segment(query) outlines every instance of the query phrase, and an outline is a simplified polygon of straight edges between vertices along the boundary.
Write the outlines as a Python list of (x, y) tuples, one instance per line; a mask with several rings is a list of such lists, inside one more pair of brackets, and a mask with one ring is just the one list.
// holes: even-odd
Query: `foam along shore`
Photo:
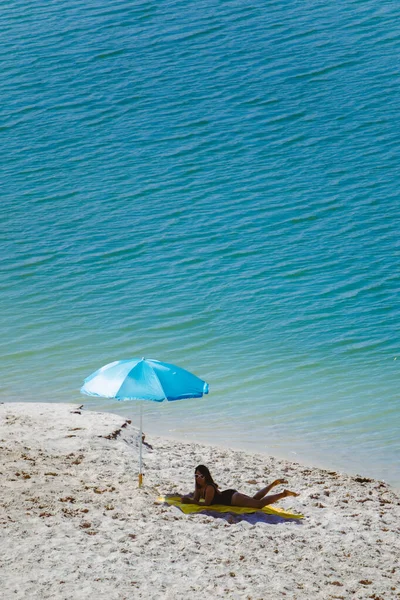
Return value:
[[(0, 446), (1, 456), (0, 517), (2, 544), (0, 559), (1, 596), (5, 598), (76, 599), (108, 598), (184, 599), (197, 593), (215, 598), (243, 599), (280, 598), (298, 599), (363, 598), (400, 598), (400, 497), (383, 482), (308, 467), (267, 456), (195, 444), (175, 442), (157, 437), (145, 438), (150, 446), (144, 446), (144, 485), (140, 490), (137, 485), (138, 431), (118, 414), (88, 412), (72, 404), (2, 403), (0, 407)], [(299, 497), (283, 499), (278, 506), (306, 515), (303, 521), (270, 524), (258, 519), (228, 515), (222, 518), (201, 514), (185, 515), (176, 508), (157, 502), (158, 495), (186, 493), (193, 489), (193, 469), (199, 463), (207, 464), (221, 487), (233, 487), (250, 494), (274, 479), (285, 477), (289, 488), (300, 493)]]

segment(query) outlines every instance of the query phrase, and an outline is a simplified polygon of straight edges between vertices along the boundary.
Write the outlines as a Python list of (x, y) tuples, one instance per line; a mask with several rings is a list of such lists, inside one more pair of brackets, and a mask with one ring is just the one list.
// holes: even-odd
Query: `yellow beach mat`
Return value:
[(188, 514), (199, 513), (205, 511), (209, 511), (221, 513), (244, 514), (249, 514), (258, 512), (270, 515), (274, 515), (286, 519), (301, 519), (305, 517), (300, 514), (296, 514), (289, 512), (277, 507), (273, 508), (269, 506), (259, 509), (244, 507), (220, 505), (203, 506), (194, 504), (182, 503), (180, 496), (160, 496), (158, 499), (159, 502), (164, 502), (172, 506), (175, 506), (180, 509), (183, 513)]

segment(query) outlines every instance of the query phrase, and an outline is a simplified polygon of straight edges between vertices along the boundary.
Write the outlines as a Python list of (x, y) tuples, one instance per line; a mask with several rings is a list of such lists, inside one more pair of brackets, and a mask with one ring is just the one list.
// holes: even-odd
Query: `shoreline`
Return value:
[(334, 471), (341, 475), (353, 477), (360, 477), (368, 479), (372, 479), (386, 484), (395, 492), (400, 495), (400, 486), (385, 479), (381, 479), (374, 476), (368, 471), (368, 467), (358, 469), (347, 470), (328, 463), (324, 461), (318, 462), (315, 457), (292, 456), (278, 451), (271, 454), (265, 450), (259, 449), (258, 450), (241, 443), (228, 445), (213, 443), (205, 438), (204, 440), (198, 439), (191, 441), (183, 436), (176, 435), (161, 435), (157, 433), (153, 434), (149, 428), (149, 437), (155, 437), (164, 439), (173, 443), (192, 444), (197, 444), (201, 446), (211, 446), (217, 448), (222, 451), (243, 452), (250, 455), (254, 454), (263, 456), (268, 460), (271, 456), (280, 461), (286, 461), (308, 469), (317, 469), (323, 471)]
[[(351, 468), (344, 464), (346, 461), (344, 455), (336, 464), (332, 454), (332, 461), (326, 456), (320, 461), (316, 453), (312, 454), (306, 451), (301, 451), (297, 452), (293, 450), (287, 451), (283, 450), (285, 443), (278, 447), (268, 449), (267, 445), (262, 445), (256, 444), (251, 446), (243, 442), (233, 443), (226, 442), (216, 443), (212, 436), (203, 435), (201, 431), (197, 432), (198, 436), (194, 433), (191, 439), (183, 433), (167, 433), (161, 432), (159, 427), (149, 424), (148, 419), (144, 419), (144, 424), (146, 431), (151, 437), (159, 437), (167, 439), (174, 443), (194, 443), (207, 446), (214, 446), (224, 450), (240, 451), (252, 454), (260, 454), (266, 457), (273, 456), (281, 460), (297, 463), (310, 468), (315, 468), (330, 471), (336, 471), (344, 474), (374, 479), (385, 482), (400, 495), (400, 475), (390, 480), (390, 473), (383, 477), (371, 472), (367, 465), (356, 464)], [(96, 412), (106, 412), (110, 414), (117, 414), (124, 418), (131, 419), (135, 425), (137, 421), (137, 412), (125, 410), (118, 410), (119, 406), (118, 403), (114, 410), (103, 410), (92, 406), (87, 409)]]
[[(0, 523), (7, 550), (0, 559), (0, 573), (5, 596), (23, 600), (28, 597), (89, 599), (95, 597), (119, 600), (130, 597), (183, 599), (195, 593), (209, 593), (215, 598), (288, 598), (302, 600), (313, 598), (400, 598), (400, 525), (400, 496), (385, 482), (307, 466), (271, 456), (147, 435), (143, 450), (144, 484), (140, 490), (137, 485), (138, 459), (138, 431), (127, 420), (116, 414), (79, 410), (79, 404), (27, 403), (1, 403), (0, 408), (0, 444), (3, 458), (0, 470)], [(192, 492), (194, 467), (199, 463), (207, 464), (221, 488), (234, 487), (250, 495), (271, 480), (284, 476), (288, 481), (287, 487), (300, 493), (299, 498), (285, 498), (277, 506), (305, 515), (301, 524), (290, 522), (272, 524), (230, 515), (220, 519), (206, 514), (185, 515), (177, 509), (157, 502), (158, 495)]]

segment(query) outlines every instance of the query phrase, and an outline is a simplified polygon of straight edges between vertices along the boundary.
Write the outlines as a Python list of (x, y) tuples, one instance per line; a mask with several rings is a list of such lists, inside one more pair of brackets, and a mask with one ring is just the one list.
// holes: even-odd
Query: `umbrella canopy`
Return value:
[[(191, 373), (177, 366), (151, 359), (134, 359), (115, 361), (104, 366), (85, 379), (84, 384), (80, 390), (82, 394), (120, 400), (147, 400), (161, 402), (165, 400), (172, 401), (188, 398), (198, 398), (208, 393), (209, 387), (207, 383)], [(142, 483), (142, 405), (141, 403), (140, 418), (139, 445), (139, 487)]]
[(85, 379), (81, 392), (88, 395), (123, 400), (139, 399), (161, 402), (165, 400), (173, 401), (186, 398), (201, 397), (208, 392), (208, 384), (191, 373), (177, 366), (151, 359), (140, 359), (135, 358), (128, 360), (121, 360), (110, 363), (101, 368)]

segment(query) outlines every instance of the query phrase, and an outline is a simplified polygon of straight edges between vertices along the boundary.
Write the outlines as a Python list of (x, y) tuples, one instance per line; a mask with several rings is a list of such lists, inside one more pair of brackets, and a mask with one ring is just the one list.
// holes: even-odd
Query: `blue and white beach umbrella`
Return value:
[[(207, 383), (191, 373), (177, 366), (151, 359), (134, 359), (115, 361), (104, 366), (85, 379), (84, 384), (80, 391), (87, 395), (122, 400), (149, 400), (159, 402), (166, 400), (173, 401), (188, 398), (198, 398), (208, 393), (209, 387)], [(142, 482), (142, 402), (140, 408), (139, 459), (139, 487)]]

